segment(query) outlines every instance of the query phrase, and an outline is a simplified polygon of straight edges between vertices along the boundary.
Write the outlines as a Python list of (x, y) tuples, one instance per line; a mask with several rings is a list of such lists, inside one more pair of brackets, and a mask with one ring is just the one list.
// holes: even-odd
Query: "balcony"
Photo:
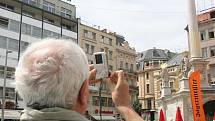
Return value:
[(72, 15), (68, 15), (62, 14), (62, 12), (54, 8), (56, 7), (56, 6), (52, 8), (48, 8), (44, 6), (44, 5), (32, 0), (17, 0), (19, 1), (27, 5), (28, 5), (38, 8), (47, 12), (50, 13), (60, 16), (62, 16), (64, 18), (69, 19), (75, 21), (76, 21), (76, 17)]
[(134, 70), (130, 69), (118, 68), (118, 70), (123, 70), (124, 73), (132, 74), (136, 74), (136, 72)]
[(138, 86), (130, 85), (129, 86), (129, 90), (138, 91), (139, 87)]

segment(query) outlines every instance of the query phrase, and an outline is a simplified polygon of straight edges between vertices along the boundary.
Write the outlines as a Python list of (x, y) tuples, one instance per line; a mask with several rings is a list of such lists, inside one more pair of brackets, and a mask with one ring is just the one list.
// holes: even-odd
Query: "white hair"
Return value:
[(44, 39), (43, 41), (36, 42), (29, 46), (23, 54), (20, 60), (16, 69), (15, 75), (16, 85), (16, 89), (27, 105), (33, 105), (35, 102), (41, 106), (55, 107), (57, 106), (67, 108), (72, 108), (72, 107), (76, 101), (80, 89), (83, 83), (88, 77), (89, 74), (87, 57), (81, 48), (76, 44), (72, 42), (67, 40), (53, 39)]

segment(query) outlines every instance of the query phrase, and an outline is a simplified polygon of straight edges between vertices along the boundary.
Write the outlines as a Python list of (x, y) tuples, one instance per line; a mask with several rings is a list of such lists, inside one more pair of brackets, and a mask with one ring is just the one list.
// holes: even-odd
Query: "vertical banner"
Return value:
[(192, 105), (193, 115), (194, 121), (205, 121), (205, 116), (203, 108), (201, 93), (200, 80), (200, 72), (198, 71), (193, 72), (190, 76), (189, 79), (189, 81), (190, 93)]

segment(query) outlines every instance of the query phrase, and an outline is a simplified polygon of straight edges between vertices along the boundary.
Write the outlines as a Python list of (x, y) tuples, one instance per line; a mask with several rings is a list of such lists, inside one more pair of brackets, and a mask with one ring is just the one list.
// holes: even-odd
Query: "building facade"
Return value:
[(76, 10), (75, 6), (59, 0), (1, 0), (0, 3), (0, 53), (0, 92), (2, 92), (4, 70), (6, 57), (5, 55), (7, 49), (12, 53), (8, 53), (7, 71), (6, 98), (6, 108), (23, 108), (23, 103), (19, 98), (17, 106), (16, 104), (17, 100), (17, 96), (14, 89), (15, 85), (11, 84), (14, 82), (14, 76), (15, 68), (18, 62), (20, 56), (30, 43), (35, 42), (39, 39), (50, 37), (55, 38), (62, 38), (77, 42), (77, 29)]
[(215, 9), (210, 9), (206, 11), (202, 11), (204, 12), (200, 14), (199, 13), (198, 18), (199, 36), (201, 41), (202, 57), (208, 61), (209, 61), (208, 69), (209, 75), (208, 75), (210, 79), (211, 83), (211, 84), (215, 85), (215, 52), (215, 26), (214, 28), (215, 22), (214, 23), (215, 15)]
[(135, 48), (131, 48), (129, 45), (128, 41), (126, 41), (124, 37), (119, 35), (115, 35), (116, 37), (116, 69), (119, 70), (124, 70), (125, 78), (128, 82), (130, 91), (131, 98), (132, 100), (132, 104), (138, 99), (137, 94), (138, 96), (137, 78), (136, 67), (136, 53)]
[[(172, 95), (176, 94), (179, 90), (180, 87), (179, 86), (180, 79), (181, 79), (183, 75), (182, 76), (183, 63), (185, 63), (184, 60), (185, 58), (189, 58), (189, 53), (185, 51), (186, 52), (184, 52), (177, 54), (170, 59), (170, 60), (165, 63), (166, 65), (167, 70), (169, 75), (169, 85), (171, 89), (171, 93)], [(161, 75), (162, 69), (159, 69), (154, 71), (155, 85), (154, 83), (155, 89), (155, 93), (154, 91), (155, 96), (155, 100), (159, 98), (161, 98), (162, 80)], [(155, 103), (155, 107), (156, 109), (158, 108)]]
[[(156, 100), (156, 106), (158, 110), (163, 109), (165, 114), (166, 120), (174, 120), (176, 112), (176, 108), (178, 107), (181, 109), (181, 113), (183, 120), (189, 121), (193, 121), (193, 110), (190, 96), (189, 81), (189, 73), (198, 70), (201, 74), (200, 83), (202, 102), (203, 107), (205, 116), (205, 120), (208, 121), (212, 120), (214, 115), (213, 113), (215, 110), (214, 105), (215, 107), (215, 102), (214, 73), (214, 45), (215, 47), (214, 38), (214, 23), (215, 9), (208, 9), (201, 12), (198, 16), (198, 29), (193, 23), (195, 23), (195, 18), (188, 20), (194, 22), (188, 24), (191, 24), (187, 27), (188, 33), (189, 49), (190, 53), (185, 55), (183, 53), (178, 55), (174, 57), (169, 61), (167, 62), (168, 72), (170, 78), (169, 81), (170, 82), (173, 75), (172, 69), (175, 70), (174, 74), (175, 80), (175, 84), (178, 83), (178, 88), (177, 85), (175, 91), (172, 91), (171, 82), (170, 84), (169, 89), (171, 89), (171, 93), (163, 97), (159, 96)], [(190, 67), (191, 72), (190, 70), (187, 75), (181, 76), (181, 70), (185, 67)], [(199, 36), (196, 36), (192, 33), (198, 30), (199, 32)], [(176, 63), (180, 62), (181, 59), (181, 64), (176, 64), (175, 66), (171, 66), (171, 62)], [(186, 59), (182, 59), (183, 55)], [(202, 46), (200, 48), (198, 44)], [(159, 75), (157, 79), (159, 80)], [(164, 88), (160, 89), (163, 90)], [(202, 58), (201, 56), (202, 53)]]
[(155, 87), (156, 81), (155, 76), (158, 71), (158, 74), (162, 64), (167, 62), (167, 61), (175, 54), (167, 50), (164, 50), (153, 48), (140, 53), (138, 53), (137, 60), (137, 69), (138, 77), (139, 95), (139, 99), (142, 105), (142, 116), (144, 120), (149, 121), (154, 120), (155, 116), (156, 107), (155, 106), (155, 93), (157, 88)]
[[(136, 53), (135, 49), (131, 48), (128, 43), (123, 37), (113, 32), (108, 32), (108, 30), (106, 29), (101, 29), (93, 27), (89, 25), (84, 24), (80, 22), (79, 27), (79, 43), (81, 47), (85, 52), (86, 53), (88, 58), (89, 64), (93, 64), (94, 60), (94, 58), (93, 53), (98, 52), (106, 52), (107, 56), (108, 63), (108, 67), (110, 71), (115, 71), (120, 69), (125, 71), (125, 76), (127, 81), (128, 81), (130, 88), (130, 94), (132, 95), (132, 99), (135, 100), (137, 93), (137, 83), (136, 85), (137, 79), (135, 73), (135, 61)], [(90, 96), (88, 108), (88, 114), (89, 118), (99, 120), (99, 116), (100, 112), (101, 112), (103, 119), (112, 120), (120, 117), (118, 112), (116, 110), (112, 101), (111, 95), (109, 91), (105, 82), (105, 80), (102, 84), (100, 83), (94, 85), (90, 85)], [(101, 98), (99, 95), (99, 89), (101, 86)], [(98, 100), (102, 100), (101, 101), (102, 110), (100, 110), (100, 101)], [(122, 65), (120, 67), (120, 63), (123, 59)]]

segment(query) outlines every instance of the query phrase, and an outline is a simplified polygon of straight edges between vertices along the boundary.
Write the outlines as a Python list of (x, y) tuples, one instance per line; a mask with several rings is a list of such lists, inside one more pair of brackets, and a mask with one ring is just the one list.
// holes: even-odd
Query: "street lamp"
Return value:
[(9, 50), (8, 51), (8, 46), (9, 44), (7, 40), (7, 45), (5, 55), (5, 60), (4, 73), (4, 77), (3, 90), (2, 103), (2, 108), (1, 121), (4, 121), (4, 109), (5, 107), (4, 108), (5, 104), (5, 95), (6, 85), (7, 71), (7, 62), (8, 54), (13, 52)]

